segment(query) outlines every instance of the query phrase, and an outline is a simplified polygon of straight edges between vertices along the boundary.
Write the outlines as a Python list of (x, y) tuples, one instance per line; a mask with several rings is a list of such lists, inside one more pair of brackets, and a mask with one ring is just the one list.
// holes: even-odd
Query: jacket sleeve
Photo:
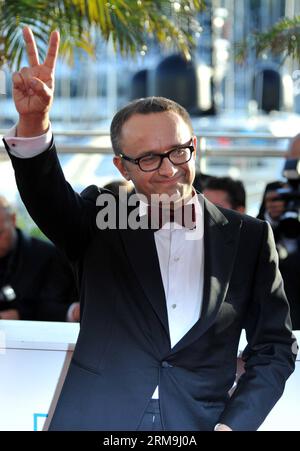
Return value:
[(96, 229), (96, 216), (97, 212), (96, 201), (99, 192), (96, 186), (90, 187), (83, 196), (75, 192), (70, 184), (66, 181), (57, 156), (54, 143), (52, 142), (50, 148), (37, 156), (26, 159), (17, 158), (10, 153), (7, 145), (4, 139), (4, 143), (12, 162), (15, 173), (16, 181), (21, 197), (30, 215), (45, 235), (65, 253), (70, 260), (76, 260), (83, 252)]
[(248, 344), (243, 353), (243, 359), (245, 363), (245, 372), (238, 381), (237, 387), (227, 404), (219, 421), (229, 426), (234, 430), (257, 430), (278, 400), (282, 395), (286, 381), (294, 369), (297, 352), (297, 346), (295, 338), (292, 334), (288, 303), (284, 291), (282, 278), (278, 268), (278, 258), (272, 231), (270, 225), (265, 222), (263, 226), (264, 230), (262, 237), (257, 267), (254, 278), (253, 293), (252, 299), (247, 312), (245, 324), (246, 335)]
[(36, 312), (35, 319), (39, 321), (60, 321), (65, 322), (67, 319), (67, 312), (71, 304), (79, 301), (77, 286), (74, 274), (70, 265), (56, 249), (54, 251), (54, 248), (50, 259), (48, 258), (45, 277), (44, 279), (39, 301), (36, 304)]

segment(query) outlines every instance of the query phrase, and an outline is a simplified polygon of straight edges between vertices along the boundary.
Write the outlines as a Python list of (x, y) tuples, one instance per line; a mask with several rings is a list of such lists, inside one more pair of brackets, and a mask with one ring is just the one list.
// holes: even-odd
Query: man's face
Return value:
[(265, 195), (265, 208), (268, 213), (272, 219), (277, 220), (278, 220), (283, 213), (285, 209), (285, 202), (282, 200), (278, 199), (278, 193), (275, 191), (268, 191)]
[(10, 251), (13, 247), (15, 238), (15, 216), (12, 214), (8, 214), (0, 208), (0, 258), (5, 257)]
[[(161, 112), (163, 113), (137, 114), (133, 115), (123, 126), (122, 130), (121, 143), (122, 152), (127, 156), (135, 159), (148, 153), (165, 153), (169, 150), (179, 145), (185, 144), (190, 145), (192, 136), (190, 128), (179, 115), (173, 112)], [(114, 163), (126, 179), (132, 181), (137, 192), (146, 196), (149, 202), (151, 194), (167, 194), (178, 200), (189, 196), (192, 192), (192, 185), (195, 175), (195, 153), (194, 151), (190, 162), (177, 166), (173, 165), (168, 158), (164, 158), (159, 169), (152, 172), (143, 172), (136, 164), (123, 160), (119, 156), (114, 157)], [(196, 138), (194, 137), (192, 143), (196, 150)]]
[(204, 189), (203, 194), (208, 200), (217, 206), (229, 209), (233, 208), (226, 192), (222, 190)]

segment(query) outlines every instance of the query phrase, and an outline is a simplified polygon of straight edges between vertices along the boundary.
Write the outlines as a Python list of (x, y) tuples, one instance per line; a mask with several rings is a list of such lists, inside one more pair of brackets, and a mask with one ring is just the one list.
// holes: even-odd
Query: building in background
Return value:
[[(60, 155), (66, 175), (78, 191), (92, 183), (102, 185), (119, 176), (111, 161), (111, 156), (100, 153), (100, 142), (103, 138), (88, 136), (91, 130), (108, 130), (113, 114), (133, 98), (149, 95), (167, 95), (184, 104), (193, 116), (194, 125), (199, 137), (206, 132), (231, 132), (244, 135), (256, 131), (269, 133), (275, 136), (292, 136), (299, 132), (300, 92), (294, 90), (298, 68), (296, 63), (288, 59), (283, 62), (267, 53), (258, 59), (252, 51), (244, 64), (238, 64), (235, 58), (236, 44), (249, 36), (254, 30), (265, 31), (285, 15), (291, 17), (300, 13), (300, 2), (296, 0), (206, 0), (207, 8), (200, 15), (201, 28), (196, 33), (197, 45), (191, 62), (185, 62), (181, 57), (162, 50), (150, 42), (142, 48), (135, 59), (127, 58), (114, 54), (111, 43), (105, 44), (99, 37), (95, 61), (76, 50), (73, 68), (59, 61), (57, 67), (56, 97), (51, 114), (54, 131), (87, 130), (87, 136), (57, 137), (58, 148), (66, 144), (73, 146), (77, 153), (72, 155)], [(248, 195), (249, 213), (255, 214), (265, 182), (279, 177), (281, 167), (280, 159), (225, 157), (214, 157), (203, 161), (206, 165), (203, 170), (218, 176), (225, 175), (244, 180)], [(7, 129), (15, 122), (17, 117), (11, 97), (10, 74), (6, 78), (6, 96), (1, 96), (0, 129)], [(0, 151), (0, 191), (13, 201), (16, 191), (9, 162), (3, 160)], [(236, 142), (225, 137), (219, 137), (200, 141), (209, 149), (235, 148)], [(243, 141), (244, 146), (268, 146), (273, 150), (285, 148), (288, 142), (275, 140), (266, 143), (263, 139)], [(93, 146), (99, 149), (99, 154), (87, 154), (79, 149)], [(281, 111), (277, 114), (272, 113), (272, 109)], [(110, 146), (109, 138), (105, 145)]]
[[(300, 108), (300, 100), (293, 97), (292, 76), (297, 67), (288, 59), (282, 66), (282, 61), (269, 55), (265, 55), (258, 60), (252, 51), (244, 64), (237, 64), (235, 57), (236, 44), (249, 37), (253, 31), (265, 31), (282, 17), (300, 14), (300, 1), (294, 0), (206, 0), (207, 9), (200, 14), (201, 29), (196, 34), (197, 45), (192, 62), (197, 80), (195, 116), (230, 111), (267, 110), (266, 105), (271, 83), (276, 86), (278, 100), (273, 102), (274, 109), (299, 112)], [(106, 127), (115, 112), (136, 94), (155, 95), (159, 90), (157, 80), (158, 67), (171, 54), (160, 49), (152, 43), (140, 49), (140, 53), (135, 59), (125, 58), (114, 54), (112, 44), (105, 44), (99, 37), (95, 61), (76, 50), (73, 68), (60, 61), (57, 66), (56, 101), (52, 114), (52, 120), (59, 129), (73, 128), (88, 129)], [(0, 112), (0, 128), (5, 127), (15, 120), (15, 112), (10, 98), (11, 92), (10, 77), (7, 77), (7, 99)], [(176, 70), (172, 74), (176, 78)]]

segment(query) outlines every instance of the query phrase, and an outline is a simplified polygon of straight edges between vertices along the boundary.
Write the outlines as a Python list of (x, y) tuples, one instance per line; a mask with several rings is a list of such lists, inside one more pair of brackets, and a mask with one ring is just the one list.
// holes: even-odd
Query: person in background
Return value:
[(77, 321), (76, 312), (79, 304), (76, 300), (75, 280), (70, 267), (68, 263), (64, 261), (53, 244), (27, 235), (16, 226), (16, 216), (7, 200), (0, 195), (0, 319), (17, 320), (73, 321)]
[(133, 185), (130, 181), (122, 180), (114, 180), (110, 182), (103, 186), (104, 189), (107, 189), (114, 193), (114, 194), (119, 195), (119, 188), (122, 187), (126, 188), (129, 196), (132, 193), (133, 189)]
[(217, 206), (230, 209), (237, 211), (241, 213), (245, 213), (246, 207), (246, 194), (244, 186), (242, 182), (238, 180), (235, 180), (230, 177), (210, 177), (204, 185), (203, 193), (206, 198), (211, 202)]
[[(19, 115), (19, 123), (3, 140), (13, 164), (18, 187), (26, 207), (44, 233), (64, 251), (76, 269), (84, 310), (78, 339), (63, 387), (50, 424), (49, 430), (204, 431), (254, 430), (258, 428), (283, 393), (285, 382), (294, 369), (296, 354), (295, 339), (292, 335), (288, 307), (277, 263), (277, 256), (270, 227), (267, 223), (231, 210), (217, 208), (194, 190), (196, 138), (188, 112), (174, 101), (160, 97), (151, 97), (134, 101), (117, 112), (111, 123), (111, 137), (114, 153), (113, 162), (125, 179), (132, 181), (135, 187), (137, 205), (133, 212), (131, 202), (120, 213), (119, 224), (106, 227), (104, 218), (111, 213), (114, 219), (118, 198), (95, 186), (90, 186), (79, 196), (65, 179), (56, 154), (49, 118), (54, 92), (54, 72), (59, 43), (58, 31), (51, 33), (48, 52), (44, 63), (40, 64), (33, 35), (29, 28), (24, 28), (24, 36), (30, 65), (13, 76), (14, 101)], [(161, 209), (172, 213), (175, 221), (187, 210), (192, 221), (168, 222), (151, 228), (152, 213), (159, 195), (163, 197)], [(238, 346), (242, 327), (246, 330), (248, 344), (243, 354), (245, 370), (231, 398), (228, 393), (235, 380)]]
[[(280, 217), (284, 211), (285, 205), (283, 201), (278, 199), (278, 189), (287, 188), (287, 181), (280, 181), (276, 180), (278, 181), (273, 181), (267, 184), (264, 191), (261, 204), (259, 208), (259, 212), (257, 218), (268, 221), (272, 226), (275, 231)], [(294, 159), (300, 159), (300, 134), (298, 134), (290, 140), (288, 148), (285, 156), (285, 160)]]
[[(268, 183), (265, 189), (257, 218), (268, 221), (272, 227), (279, 257), (279, 266), (284, 282), (285, 289), (291, 310), (290, 314), (293, 328), (295, 330), (300, 330), (300, 230), (289, 229), (289, 226), (283, 227), (282, 219), (285, 211), (288, 205), (286, 201), (281, 198), (280, 191), (283, 190), (291, 189), (287, 181), (281, 181), (279, 180)], [(290, 140), (285, 159), (300, 159), (300, 133)]]

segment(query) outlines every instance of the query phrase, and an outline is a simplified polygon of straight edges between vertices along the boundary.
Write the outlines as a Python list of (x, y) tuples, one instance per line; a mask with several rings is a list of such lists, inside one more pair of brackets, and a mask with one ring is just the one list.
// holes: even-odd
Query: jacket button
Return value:
[(168, 368), (174, 366), (170, 364), (166, 361), (162, 361), (161, 364), (162, 367), (164, 368)]

